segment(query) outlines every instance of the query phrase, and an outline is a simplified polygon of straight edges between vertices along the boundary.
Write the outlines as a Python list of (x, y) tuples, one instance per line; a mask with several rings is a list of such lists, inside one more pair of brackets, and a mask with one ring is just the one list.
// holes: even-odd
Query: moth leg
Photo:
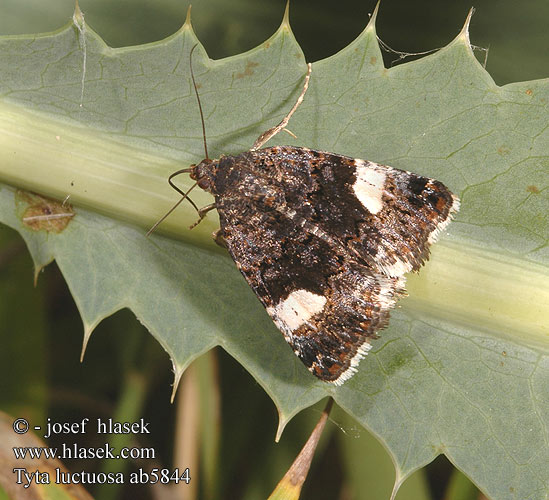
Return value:
[(192, 229), (198, 225), (203, 219), (208, 212), (216, 208), (216, 204), (212, 203), (203, 207), (198, 210), (199, 219), (194, 223), (191, 225), (189, 229)]
[(312, 68), (309, 62), (307, 73), (304, 82), (302, 91), (296, 102), (292, 108), (281, 122), (276, 126), (268, 130), (259, 136), (252, 146), (251, 151), (254, 151), (260, 148), (269, 140), (286, 127), (291, 117), (303, 101), (306, 92), (308, 88)]
[(222, 234), (221, 228), (218, 229), (212, 233), (212, 238), (214, 239), (215, 243), (222, 247), (223, 248), (228, 248), (227, 243), (225, 239)]

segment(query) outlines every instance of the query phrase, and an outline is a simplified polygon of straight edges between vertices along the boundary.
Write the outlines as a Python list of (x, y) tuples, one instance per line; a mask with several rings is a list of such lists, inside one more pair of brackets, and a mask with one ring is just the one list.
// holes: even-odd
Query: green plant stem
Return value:
[[(49, 119), (45, 115), (31, 113), (19, 107), (0, 102), (0, 181), (61, 200), (70, 195), (69, 203), (148, 228), (166, 212), (180, 197), (167, 183), (167, 176), (187, 164), (159, 156), (128, 143), (129, 138), (125, 135), (119, 140), (102, 132), (83, 127), (78, 127)], [(159, 232), (172, 235), (185, 234), (186, 238), (204, 241), (216, 227), (211, 218), (192, 231), (187, 229), (197, 218), (195, 211), (183, 207), (162, 223)], [(211, 202), (211, 198), (198, 190), (193, 200), (200, 206)], [(188, 178), (182, 176), (181, 185), (192, 185)]]
[[(161, 216), (177, 198), (166, 183), (167, 175), (182, 165), (139, 149), (128, 143), (131, 138), (123, 137), (118, 141), (91, 129), (72, 127), (6, 104), (0, 104), (0, 181), (61, 199), (69, 195), (72, 203), (146, 227)], [(549, 310), (543, 306), (549, 302), (549, 274), (546, 267), (464, 241), (445, 240), (433, 247), (432, 258), (420, 275), (409, 275), (407, 287), (411, 296), (400, 304), (428, 314), (441, 310), (461, 324), (478, 325), (498, 335), (520, 335), (523, 342), (548, 345), (549, 337)], [(197, 219), (193, 208), (184, 204), (177, 213), (162, 223), (160, 230), (214, 248), (210, 235), (217, 222), (210, 216), (191, 232), (187, 226)], [(195, 202), (200, 206), (212, 201), (197, 189)]]

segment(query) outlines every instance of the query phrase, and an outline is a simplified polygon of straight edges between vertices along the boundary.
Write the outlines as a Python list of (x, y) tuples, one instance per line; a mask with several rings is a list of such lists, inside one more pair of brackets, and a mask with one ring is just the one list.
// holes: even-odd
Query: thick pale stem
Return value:
[[(69, 203), (89, 209), (148, 228), (167, 211), (180, 196), (168, 186), (167, 179), (169, 174), (182, 167), (183, 163), (160, 157), (129, 144), (117, 141), (106, 134), (86, 128), (67, 125), (4, 103), (0, 103), (0, 181), (18, 187), (63, 200), (70, 194)], [(209, 217), (210, 223), (191, 231), (187, 229), (197, 218), (196, 212), (188, 207), (182, 207), (161, 225), (160, 232), (195, 240), (207, 241), (217, 224), (215, 217)], [(199, 206), (211, 203), (211, 197), (200, 192), (195, 196)], [(181, 186), (190, 185), (192, 181), (182, 178)]]
[(487, 331), (498, 336), (507, 336), (520, 343), (549, 346), (549, 274), (546, 267), (520, 259), (463, 244), (442, 242), (433, 245), (431, 259), (419, 275), (409, 275), (407, 285), (410, 296), (401, 303), (432, 317), (442, 317), (460, 324)]
[[(0, 181), (63, 200), (70, 194), (70, 202), (147, 228), (170, 208), (179, 196), (170, 189), (166, 181), (168, 174), (180, 168), (183, 164), (153, 154), (127, 143), (118, 142), (104, 134), (89, 129), (73, 127), (49, 120), (41, 115), (31, 114), (17, 107), (0, 103)], [(477, 248), (466, 241), (452, 242), (444, 239), (433, 246), (431, 259), (418, 275), (409, 275), (407, 287), (411, 295), (399, 304), (435, 317), (453, 318), (456, 322), (480, 328), (498, 335), (507, 335), (521, 342), (547, 346), (549, 342), (549, 312), (545, 306), (549, 301), (549, 276), (546, 268), (523, 259), (503, 255), (486, 248)], [(188, 227), (198, 217), (192, 207), (184, 205), (161, 224), (161, 231), (203, 244), (211, 243), (211, 233), (218, 225), (213, 213), (195, 229), (189, 231)], [(199, 207), (208, 204), (212, 199), (199, 191), (193, 198)], [(190, 180), (182, 179), (182, 187), (190, 185)]]

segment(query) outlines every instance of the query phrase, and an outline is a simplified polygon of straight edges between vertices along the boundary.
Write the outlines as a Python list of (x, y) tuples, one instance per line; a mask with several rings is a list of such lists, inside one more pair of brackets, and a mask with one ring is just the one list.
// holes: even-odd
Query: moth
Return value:
[[(305, 97), (312, 69), (309, 63), (300, 97), (282, 121), (259, 137), (250, 150), (235, 156), (208, 157), (203, 120), (205, 160), (170, 175), (169, 183), (186, 198), (190, 190), (184, 193), (172, 183), (172, 178), (183, 172), (189, 173), (197, 186), (213, 195), (216, 202), (198, 210), (200, 222), (209, 210), (217, 209), (221, 226), (215, 237), (216, 241), (227, 248), (236, 265), (298, 357), (315, 376), (324, 381), (341, 385), (356, 372), (359, 361), (368, 351), (379, 330), (388, 324), (390, 310), (404, 290), (405, 273), (418, 270), (429, 256), (429, 247), (459, 209), (459, 199), (439, 181), (373, 162), (332, 153), (291, 146), (263, 147), (266, 142), (284, 129)], [(201, 116), (202, 112), (191, 63), (191, 72)]]

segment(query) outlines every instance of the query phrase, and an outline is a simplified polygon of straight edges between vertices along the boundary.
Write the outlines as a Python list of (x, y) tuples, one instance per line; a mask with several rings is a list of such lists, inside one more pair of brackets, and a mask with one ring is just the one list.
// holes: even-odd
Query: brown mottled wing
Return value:
[(412, 270), (418, 270), (428, 257), (430, 244), (434, 242), (439, 233), (449, 224), (452, 214), (459, 209), (459, 200), (439, 181), (368, 161), (302, 148), (280, 146), (253, 152), (255, 164), (266, 165), (268, 171), (283, 173), (282, 188), (286, 194), (287, 207), (296, 211), (298, 217), (313, 222), (323, 233), (345, 245), (347, 251), (358, 259), (367, 261), (376, 269), (390, 276), (399, 276)]
[(428, 254), (428, 247), (437, 233), (448, 223), (451, 212), (457, 209), (457, 199), (439, 182), (410, 173), (360, 160), (293, 147), (274, 147), (220, 159), (216, 173), (216, 203), (220, 218), (222, 232), (230, 252), (238, 267), (300, 359), (320, 379), (340, 385), (353, 374), (360, 359), (370, 347), (369, 341), (388, 321), (390, 309), (404, 286), (403, 273), (419, 267)]

